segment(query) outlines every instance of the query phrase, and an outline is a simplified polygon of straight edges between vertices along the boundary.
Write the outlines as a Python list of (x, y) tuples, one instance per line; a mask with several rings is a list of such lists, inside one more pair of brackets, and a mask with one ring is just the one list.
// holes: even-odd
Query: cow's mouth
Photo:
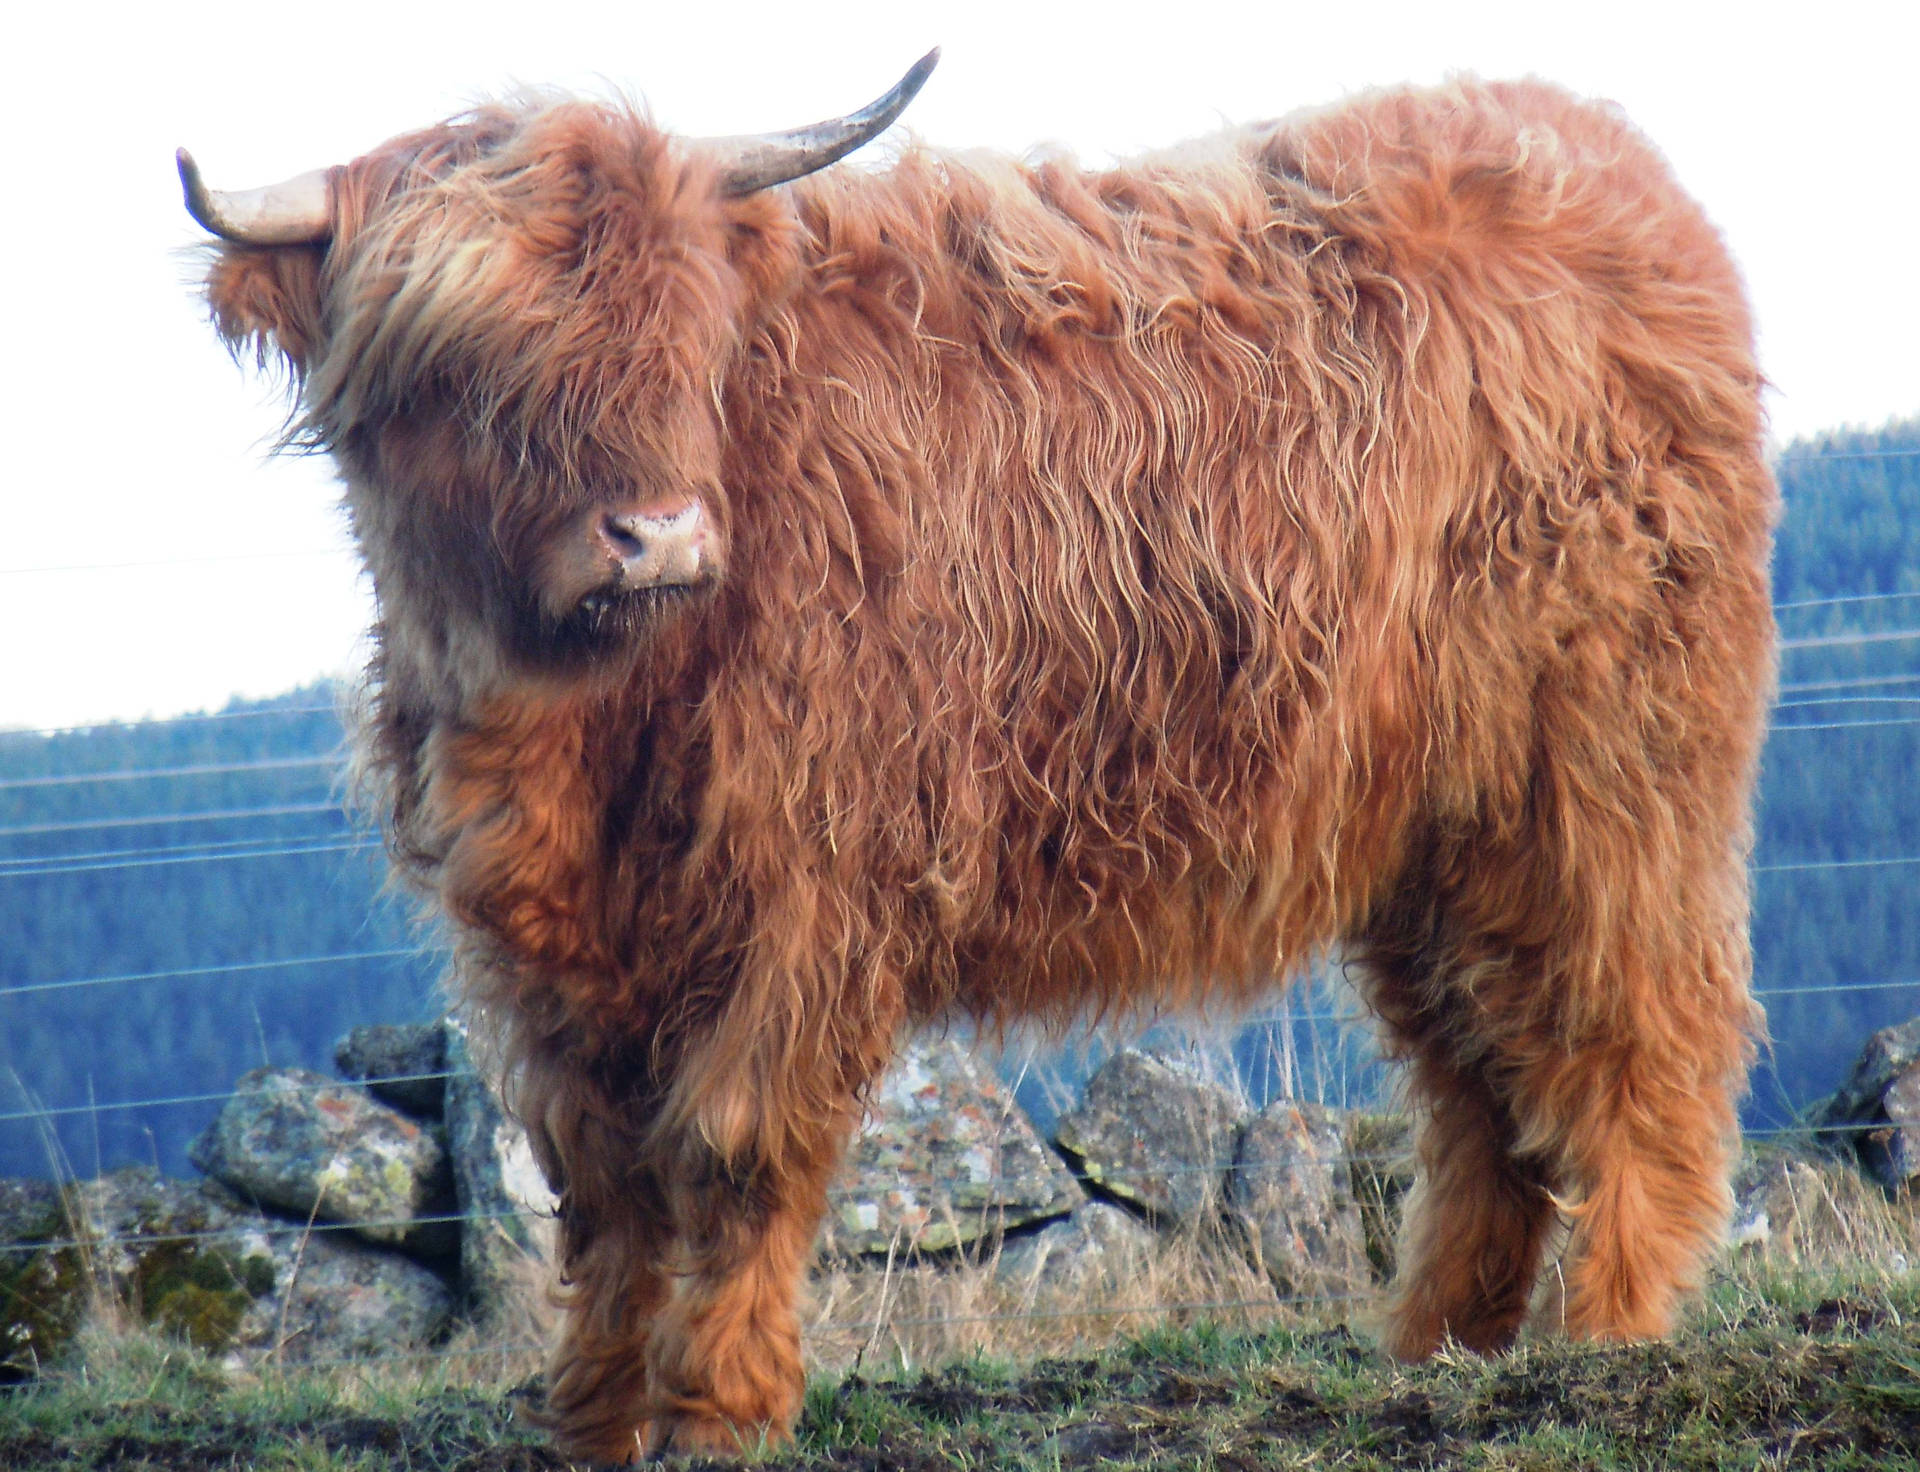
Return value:
[(634, 638), (676, 606), (690, 599), (698, 585), (677, 583), (645, 587), (630, 587), (612, 584), (594, 590), (581, 599), (562, 624), (560, 632), (565, 643), (592, 648), (610, 646)]

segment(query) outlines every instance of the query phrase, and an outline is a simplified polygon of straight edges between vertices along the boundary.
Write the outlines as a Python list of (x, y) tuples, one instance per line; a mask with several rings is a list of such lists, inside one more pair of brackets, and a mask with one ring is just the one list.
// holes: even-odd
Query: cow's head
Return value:
[(222, 240), (208, 278), (215, 324), (234, 349), (286, 360), (301, 395), (292, 439), (333, 452), (343, 470), (354, 528), (373, 576), (388, 634), (473, 674), (569, 674), (633, 647), (725, 570), (729, 511), (721, 479), (721, 384), (731, 352), (794, 270), (791, 213), (763, 191), (829, 164), (885, 129), (926, 80), (936, 51), (868, 109), (772, 138), (674, 141), (625, 108), (576, 102), (494, 106), (387, 144), (354, 162), (241, 195), (210, 191), (184, 150), (178, 159), (190, 213)]

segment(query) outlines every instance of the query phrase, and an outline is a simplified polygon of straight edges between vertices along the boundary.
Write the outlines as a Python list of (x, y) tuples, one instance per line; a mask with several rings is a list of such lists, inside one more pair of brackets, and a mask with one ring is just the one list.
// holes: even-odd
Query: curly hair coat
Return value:
[[(790, 1425), (803, 1382), (794, 1297), (859, 1102), (909, 1020), (962, 1014), (993, 1021), (1249, 1000), (1326, 947), (1350, 954), (1423, 1114), (1387, 1340), (1397, 1354), (1506, 1346), (1521, 1326), (1552, 1227), (1566, 1222), (1564, 1326), (1599, 1339), (1660, 1334), (1723, 1230), (1737, 1101), (1760, 1021), (1748, 994), (1748, 804), (1773, 668), (1766, 566), (1773, 509), (1748, 312), (1725, 248), (1656, 154), (1617, 114), (1542, 85), (1461, 83), (1374, 95), (1108, 170), (907, 148), (882, 171), (831, 170), (784, 189), (729, 195), (712, 158), (621, 107), (546, 99), (490, 108), (390, 144), (334, 173), (330, 244), (219, 250), (208, 291), (227, 340), (287, 357), (301, 382), (300, 435), (335, 454), (380, 607), (366, 741), (399, 865), (442, 906), (462, 937), (458, 986), (495, 1043), (511, 1099), (562, 1198), (566, 1325), (551, 1368), (551, 1413), (568, 1448), (607, 1461), (663, 1449), (722, 1452)], [(641, 504), (702, 519), (698, 579), (578, 602), (581, 528)]]

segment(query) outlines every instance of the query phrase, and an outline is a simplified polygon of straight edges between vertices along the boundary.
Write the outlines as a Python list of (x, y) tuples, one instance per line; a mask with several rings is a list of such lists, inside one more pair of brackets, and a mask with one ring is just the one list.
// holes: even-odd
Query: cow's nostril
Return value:
[(632, 523), (632, 519), (609, 514), (602, 519), (601, 530), (602, 535), (613, 550), (624, 560), (631, 560), (644, 554), (647, 545), (645, 539), (638, 534)]

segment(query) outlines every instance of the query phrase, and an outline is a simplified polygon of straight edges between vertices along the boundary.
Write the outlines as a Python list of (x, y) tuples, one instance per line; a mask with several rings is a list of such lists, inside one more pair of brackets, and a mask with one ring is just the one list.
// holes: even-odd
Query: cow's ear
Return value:
[(277, 355), (284, 358), (296, 378), (305, 377), (320, 342), (321, 277), (326, 247), (322, 245), (259, 247), (228, 245), (218, 248), (208, 274), (207, 297), (215, 327), (237, 356), (251, 356), (263, 367)]
[(786, 297), (798, 272), (798, 223), (782, 191), (771, 190), (724, 201), (729, 260), (746, 290), (750, 316), (759, 317)]

